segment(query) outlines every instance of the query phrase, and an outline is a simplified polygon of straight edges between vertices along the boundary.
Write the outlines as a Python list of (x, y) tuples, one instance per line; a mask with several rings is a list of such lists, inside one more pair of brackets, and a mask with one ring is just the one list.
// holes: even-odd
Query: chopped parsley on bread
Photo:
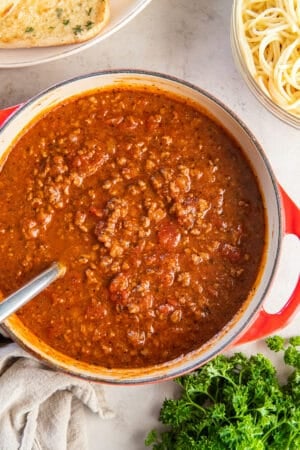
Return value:
[(74, 44), (86, 41), (96, 36), (101, 31), (108, 21), (109, 17), (109, 0), (0, 0), (0, 48), (44, 47), (70, 44)]

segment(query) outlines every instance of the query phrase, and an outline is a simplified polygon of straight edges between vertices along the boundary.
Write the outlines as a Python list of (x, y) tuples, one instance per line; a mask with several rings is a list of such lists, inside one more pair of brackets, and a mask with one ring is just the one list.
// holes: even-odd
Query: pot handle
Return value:
[[(290, 297), (280, 311), (274, 314), (267, 313), (262, 307), (256, 318), (247, 330), (238, 340), (234, 342), (234, 345), (239, 345), (266, 337), (276, 332), (288, 324), (299, 307), (300, 305), (300, 279), (298, 276), (298, 281), (295, 288)], [(285, 234), (295, 234), (299, 239), (300, 235), (300, 210), (286, 193), (279, 184), (279, 189), (282, 201), (285, 218)]]
[(14, 111), (18, 109), (21, 105), (17, 105), (4, 109), (0, 110), (0, 127), (2, 126), (5, 121)]

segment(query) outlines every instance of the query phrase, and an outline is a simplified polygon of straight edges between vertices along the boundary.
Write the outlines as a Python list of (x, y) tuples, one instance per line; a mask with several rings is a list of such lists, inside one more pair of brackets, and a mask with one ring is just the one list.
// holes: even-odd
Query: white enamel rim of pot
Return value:
[(202, 347), (175, 360), (150, 367), (134, 369), (109, 369), (79, 362), (52, 349), (33, 335), (30, 331), (23, 326), (16, 315), (11, 316), (4, 324), (5, 331), (26, 350), (52, 367), (70, 374), (95, 381), (99, 381), (114, 384), (135, 384), (152, 382), (173, 378), (196, 368), (203, 364), (234, 342), (249, 326), (260, 309), (275, 272), (279, 256), (283, 232), (282, 208), (276, 181), (263, 150), (246, 126), (223, 104), (205, 91), (191, 84), (170, 76), (158, 73), (141, 71), (120, 70), (93, 73), (62, 82), (37, 95), (22, 106), (7, 120), (0, 132), (0, 157), (5, 158), (9, 148), (26, 126), (43, 113), (66, 99), (98, 89), (122, 86), (143, 87), (154, 88), (189, 100), (197, 104), (228, 131), (239, 144), (245, 154), (257, 177), (265, 205), (266, 215), (266, 246), (264, 260), (256, 282), (242, 309), (223, 330)]

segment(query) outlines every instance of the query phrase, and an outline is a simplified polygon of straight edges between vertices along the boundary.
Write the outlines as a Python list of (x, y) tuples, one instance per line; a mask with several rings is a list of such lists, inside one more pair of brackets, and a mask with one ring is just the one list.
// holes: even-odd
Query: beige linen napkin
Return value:
[(85, 406), (102, 418), (111, 418), (113, 414), (106, 405), (101, 386), (49, 369), (36, 360), (32, 358), (13, 342), (0, 347), (0, 450), (87, 450), (87, 440), (84, 411)]

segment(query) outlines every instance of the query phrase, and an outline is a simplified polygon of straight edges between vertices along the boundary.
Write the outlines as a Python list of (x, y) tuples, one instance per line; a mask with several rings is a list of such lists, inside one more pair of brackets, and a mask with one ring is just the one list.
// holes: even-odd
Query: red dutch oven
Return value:
[(261, 147), (247, 127), (224, 105), (205, 91), (186, 82), (162, 74), (125, 70), (93, 73), (63, 82), (48, 89), (22, 105), (0, 111), (0, 122), (2, 126), (0, 133), (0, 157), (6, 153), (11, 145), (26, 126), (43, 113), (63, 101), (74, 96), (82, 95), (92, 90), (125, 85), (136, 87), (153, 87), (196, 103), (226, 129), (240, 145), (256, 174), (265, 205), (267, 226), (265, 256), (256, 283), (241, 309), (227, 326), (202, 347), (172, 361), (150, 367), (134, 369), (109, 369), (77, 361), (52, 349), (26, 329), (16, 315), (12, 315), (3, 325), (6, 332), (29, 352), (52, 367), (90, 380), (110, 383), (129, 384), (145, 383), (168, 379), (181, 375), (198, 367), (229, 346), (252, 341), (270, 335), (287, 325), (299, 306), (300, 298), (300, 285), (299, 280), (292, 294), (280, 311), (275, 314), (267, 314), (263, 304), (277, 269), (283, 239), (286, 234), (300, 235), (300, 217), (299, 210), (276, 181), (267, 159)]

